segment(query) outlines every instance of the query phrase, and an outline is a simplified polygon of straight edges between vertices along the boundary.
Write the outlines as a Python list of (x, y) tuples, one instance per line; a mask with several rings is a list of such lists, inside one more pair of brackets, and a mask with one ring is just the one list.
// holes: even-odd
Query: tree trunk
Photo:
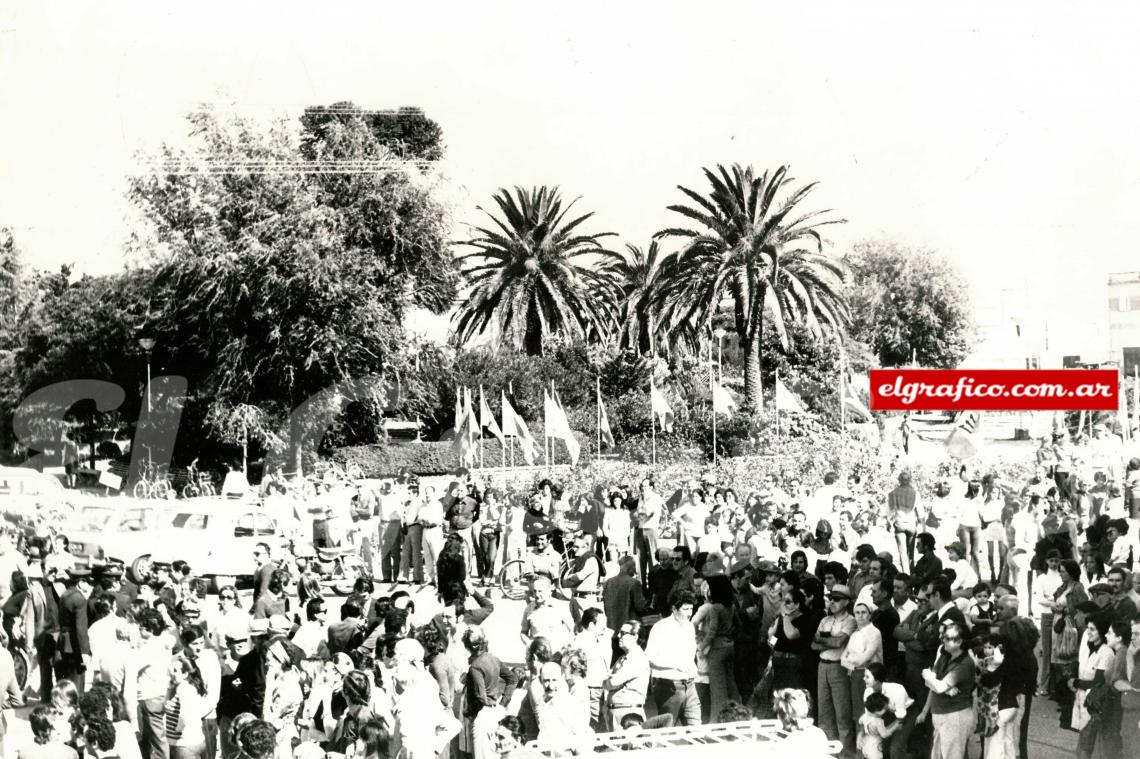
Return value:
[(745, 409), (753, 413), (761, 411), (763, 407), (761, 372), (760, 347), (761, 341), (759, 333), (740, 340), (745, 360), (744, 373), (745, 377)]

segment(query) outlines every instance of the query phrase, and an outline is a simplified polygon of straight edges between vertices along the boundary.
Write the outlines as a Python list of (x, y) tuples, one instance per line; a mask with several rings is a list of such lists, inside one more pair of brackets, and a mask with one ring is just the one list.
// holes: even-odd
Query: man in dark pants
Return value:
[(1038, 665), (1034, 651), (1040, 636), (1037, 624), (1032, 619), (1018, 616), (1019, 600), (1017, 596), (1010, 594), (1002, 597), (998, 602), (996, 631), (1007, 641), (1005, 646), (1007, 666), (1016, 666), (1023, 671), (1024, 695), (1024, 708), (1019, 727), (1019, 759), (1029, 759), (1028, 744), (1029, 725), (1033, 698), (1035, 694), (1038, 672)]
[(54, 684), (53, 664), (56, 652), (59, 633), (58, 610), (59, 600), (52, 581), (60, 570), (52, 568), (50, 578), (44, 579), (41, 561), (32, 561), (29, 566), (29, 597), (34, 618), (34, 637), (32, 642), (40, 675), (40, 701), (48, 700)]
[[(894, 638), (904, 644), (905, 668), (904, 686), (908, 694), (915, 701), (908, 710), (902, 726), (890, 745), (890, 759), (906, 759), (910, 756), (926, 756), (930, 754), (931, 744), (931, 720), (926, 720), (922, 725), (915, 723), (925, 701), (927, 690), (921, 675), (922, 671), (933, 664), (938, 642), (939, 629), (936, 609), (931, 609), (928, 589), (924, 586), (915, 594), (916, 609), (895, 629)], [(916, 747), (915, 751), (908, 751), (908, 744)]]
[(87, 603), (92, 589), (90, 572), (87, 568), (76, 567), (69, 572), (69, 579), (71, 586), (60, 599), (59, 609), (60, 642), (56, 672), (57, 678), (70, 680), (76, 687), (80, 694), (84, 693), (85, 674), (91, 655), (88, 637), (88, 626)]

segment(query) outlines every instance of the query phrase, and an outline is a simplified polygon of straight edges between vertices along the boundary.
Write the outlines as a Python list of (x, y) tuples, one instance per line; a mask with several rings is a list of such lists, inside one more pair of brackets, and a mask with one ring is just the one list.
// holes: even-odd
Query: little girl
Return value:
[(976, 725), (975, 732), (982, 737), (983, 744), (998, 731), (999, 705), (998, 699), (1000, 690), (1001, 675), (998, 671), (1004, 660), (1002, 638), (995, 634), (990, 634), (984, 640), (980, 652), (971, 651), (977, 671)]
[[(883, 759), (883, 741), (895, 733), (903, 723), (889, 713), (889, 699), (882, 693), (869, 693), (865, 701), (865, 711), (859, 719), (857, 747), (862, 753), (864, 759)], [(890, 724), (886, 724), (889, 718)]]

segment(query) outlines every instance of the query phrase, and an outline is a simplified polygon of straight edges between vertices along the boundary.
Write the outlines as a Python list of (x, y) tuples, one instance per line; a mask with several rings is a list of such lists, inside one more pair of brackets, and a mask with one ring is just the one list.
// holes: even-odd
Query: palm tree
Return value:
[(661, 334), (659, 314), (660, 309), (656, 299), (662, 263), (666, 257), (661, 255), (658, 241), (653, 239), (647, 250), (631, 244), (626, 245), (628, 255), (609, 253), (603, 267), (612, 277), (621, 294), (621, 307), (617, 317), (618, 338), (621, 347), (633, 349), (641, 354), (657, 354), (658, 337), (668, 337)]
[(598, 241), (615, 233), (574, 234), (577, 227), (594, 215), (590, 213), (565, 221), (576, 200), (564, 207), (557, 187), (542, 187), (528, 190), (516, 187), (513, 195), (503, 188), (494, 196), (502, 219), (484, 210), (497, 228), (474, 227), (475, 238), (463, 243), (478, 250), (461, 257), (470, 291), (456, 314), (456, 339), (461, 343), (483, 333), (493, 321), (497, 327), (496, 341), (509, 340), (517, 350), (523, 350), (529, 355), (542, 355), (544, 340), (555, 333), (583, 338), (608, 336), (613, 320), (613, 309), (618, 297), (611, 275), (588, 258), (609, 256)]
[(798, 208), (817, 183), (794, 188), (786, 166), (756, 178), (752, 168), (735, 165), (729, 170), (718, 164), (716, 172), (703, 169), (713, 191), (706, 197), (684, 187), (677, 187), (697, 205), (672, 205), (667, 208), (696, 222), (700, 229), (669, 228), (656, 233), (655, 238), (680, 237), (688, 242), (661, 271), (658, 298), (663, 307), (662, 316), (674, 325), (707, 326), (722, 302), (730, 301), (744, 359), (746, 405), (754, 410), (761, 407), (760, 345), (766, 317), (778, 334), (783, 348), (788, 350), (787, 324), (801, 321), (816, 335), (825, 327), (841, 334), (850, 318), (843, 291), (846, 269), (841, 261), (823, 255), (820, 227), (845, 221), (826, 217), (831, 211), (803, 212)]

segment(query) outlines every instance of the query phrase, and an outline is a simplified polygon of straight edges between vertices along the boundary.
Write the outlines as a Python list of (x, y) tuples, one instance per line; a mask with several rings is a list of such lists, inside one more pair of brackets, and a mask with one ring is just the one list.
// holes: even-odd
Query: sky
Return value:
[(857, 240), (878, 235), (939, 250), (956, 262), (968, 280), (981, 321), (1012, 313), (1048, 323), (1053, 340), (1075, 349), (1102, 333), (1109, 272), (1140, 269), (1132, 246), (1140, 234), (1140, 91), (1133, 82), (1140, 67), (1140, 9), (1132, 4), (1025, 3), (741, 2), (336, 2), (51, 2), (5, 0), (0, 12), (0, 226), (11, 226), (31, 266), (103, 273), (122, 267), (124, 237), (140, 223), (124, 198), (125, 176), (138, 166), (137, 153), (186, 141), (185, 114), (202, 102), (228, 103), (255, 119), (294, 118), (307, 106), (350, 100), (365, 108), (422, 107), (444, 130), (448, 157), (441, 167), (455, 211), (458, 237), (500, 186), (555, 184), (594, 216), (592, 230), (619, 232), (619, 243), (647, 244), (653, 232), (680, 221), (665, 206), (684, 200), (675, 187), (703, 188), (702, 167), (734, 161), (769, 169), (786, 163), (797, 180), (819, 182), (811, 203), (849, 221), (830, 230), (829, 251), (840, 256)]

